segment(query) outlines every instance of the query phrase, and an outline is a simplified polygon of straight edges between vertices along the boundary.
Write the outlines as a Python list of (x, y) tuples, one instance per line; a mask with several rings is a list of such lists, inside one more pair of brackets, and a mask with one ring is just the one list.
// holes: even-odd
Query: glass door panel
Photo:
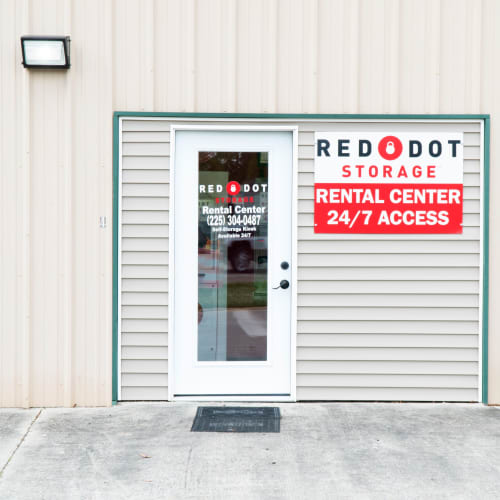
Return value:
[(267, 357), (267, 251), (268, 212), (268, 152), (199, 152), (198, 159), (198, 332), (198, 361), (265, 361)]

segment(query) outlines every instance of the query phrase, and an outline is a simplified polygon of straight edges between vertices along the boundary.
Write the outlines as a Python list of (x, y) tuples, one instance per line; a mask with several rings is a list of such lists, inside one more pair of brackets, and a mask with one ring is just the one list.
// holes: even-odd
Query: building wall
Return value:
[[(86, 0), (1, 0), (0, 9), (0, 269), (0, 404), (6, 406), (69, 405), (105, 405), (111, 403), (112, 215), (112, 111), (165, 111), (291, 113), (491, 113), (491, 194), (498, 190), (500, 175), (495, 167), (500, 150), (496, 121), (500, 116), (498, 89), (500, 49), (500, 3), (495, 0), (280, 0)], [(21, 66), (20, 35), (27, 34), (71, 34), (72, 68), (68, 71), (27, 71)], [(490, 307), (489, 403), (500, 403), (500, 310)], [(500, 200), (492, 196), (490, 214), (490, 256), (500, 253)], [(500, 269), (498, 259), (490, 258), (490, 304), (500, 300)], [(99, 216), (107, 216), (107, 228), (100, 228)]]

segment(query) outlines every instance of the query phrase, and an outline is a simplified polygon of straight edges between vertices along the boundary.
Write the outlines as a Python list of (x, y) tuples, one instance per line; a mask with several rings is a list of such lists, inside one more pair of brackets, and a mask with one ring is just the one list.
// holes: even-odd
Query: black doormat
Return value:
[(247, 433), (253, 432), (274, 433), (280, 433), (280, 409), (277, 407), (208, 407), (198, 407), (197, 412), (191, 430), (193, 432), (224, 432)]

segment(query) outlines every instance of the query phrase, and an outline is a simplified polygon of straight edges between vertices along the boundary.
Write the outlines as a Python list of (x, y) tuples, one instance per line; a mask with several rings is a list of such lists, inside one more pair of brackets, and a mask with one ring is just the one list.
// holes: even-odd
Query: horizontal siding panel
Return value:
[(168, 279), (122, 279), (121, 284), (122, 292), (125, 292), (129, 291), (134, 292), (168, 292)]
[(168, 374), (158, 373), (143, 373), (137, 374), (124, 373), (122, 376), (122, 386), (127, 388), (132, 387), (167, 387), (168, 381)]
[(298, 250), (299, 254), (339, 254), (345, 253), (354, 254), (462, 254), (468, 254), (479, 253), (479, 242), (470, 240), (456, 241), (445, 241), (427, 240), (423, 239), (418, 241), (397, 240), (391, 241), (383, 240), (379, 241), (375, 240), (368, 241), (344, 240), (302, 240), (298, 242)]
[(169, 220), (169, 215), (168, 211), (135, 210), (134, 211), (128, 210), (122, 210), (122, 223), (125, 224), (168, 224)]
[(465, 146), (464, 149), (464, 159), (479, 159), (480, 157), (480, 147), (478, 146)]
[(479, 368), (478, 362), (436, 361), (387, 361), (369, 360), (355, 361), (351, 360), (319, 361), (299, 360), (297, 363), (297, 373), (302, 374), (316, 373), (321, 374), (416, 374), (426, 374), (431, 375), (438, 374), (459, 375), (463, 374), (472, 375), (477, 375)]
[(479, 186), (481, 185), (480, 178), (480, 174), (478, 173), (464, 173), (464, 177), (463, 181), (465, 186), (469, 187), (474, 186)]
[(479, 319), (479, 312), (478, 308), (447, 308), (401, 307), (386, 307), (382, 308), (376, 307), (307, 307), (298, 309), (298, 320), (360, 320), (358, 319), (391, 321), (404, 320), (418, 320), (423, 318), (427, 320), (458, 320), (473, 321)]
[(415, 375), (363, 374), (299, 374), (297, 377), (297, 385), (302, 388), (309, 387), (351, 387), (358, 388), (362, 387), (371, 388), (386, 387), (409, 388), (462, 388), (473, 389), (477, 387), (478, 377), (470, 375)]
[(311, 131), (307, 132), (301, 131), (299, 129), (298, 138), (298, 144), (299, 146), (306, 145), (314, 145), (315, 141), (315, 133)]
[(168, 310), (168, 306), (144, 305), (133, 306), (131, 305), (122, 305), (122, 319), (167, 319)]
[(137, 292), (126, 292), (122, 291), (122, 297), (121, 301), (122, 305), (168, 305), (168, 293), (163, 293), (155, 292), (157, 293)]
[(130, 169), (134, 170), (143, 169), (149, 170), (154, 169), (169, 169), (169, 157), (139, 156), (126, 156), (122, 158), (122, 170), (126, 170)]
[(121, 322), (122, 329), (121, 327), (122, 332), (168, 332), (168, 323), (166, 319), (147, 319), (141, 318), (139, 319), (123, 319)]
[(386, 293), (391, 294), (452, 294), (456, 295), (465, 294), (477, 294), (479, 291), (479, 281), (378, 281), (361, 281), (300, 281), (298, 284), (298, 292), (299, 296), (303, 294), (321, 294), (325, 293), (360, 294)]
[(158, 360), (168, 360), (168, 346), (122, 346), (122, 360), (129, 360), (133, 359), (140, 360), (147, 360), (151, 359)]
[(309, 173), (299, 172), (298, 177), (298, 185), (301, 186), (310, 186), (314, 185), (314, 173), (312, 172)]
[(169, 183), (170, 174), (168, 170), (162, 169), (150, 170), (142, 169), (140, 170), (124, 170), (122, 174), (122, 181), (124, 184), (133, 183), (141, 184), (154, 183)]
[(129, 119), (127, 118), (122, 120), (122, 132), (131, 131), (141, 132), (146, 131), (166, 131), (164, 132), (170, 131), (170, 122), (163, 119), (157, 120), (145, 120)]
[(122, 333), (121, 340), (122, 338), (122, 346), (168, 346), (168, 334), (165, 332), (140, 332), (138, 333)]
[(347, 294), (343, 293), (335, 294), (311, 294), (299, 294), (298, 299), (298, 303), (299, 307), (338, 307), (342, 306), (351, 307), (432, 307), (436, 308), (447, 307), (479, 307), (479, 298), (477, 294), (456, 294), (452, 295), (438, 294), (386, 294), (382, 293), (364, 294)]
[(463, 142), (464, 146), (480, 146), (480, 143), (481, 137), (479, 133), (467, 132), (466, 131), (463, 135)]
[[(158, 232), (158, 236), (153, 238), (141, 237), (131, 237), (133, 238), (126, 237), (122, 238), (122, 252), (141, 252), (145, 251), (154, 252), (161, 252), (165, 253), (168, 252), (169, 244), (168, 238), (160, 236), (165, 236), (165, 233)], [(140, 226), (136, 226), (144, 228), (146, 226)]]
[(298, 145), (298, 157), (299, 161), (303, 159), (312, 159), (314, 156), (314, 145)]
[(156, 131), (147, 130), (143, 131), (122, 131), (122, 139), (123, 143), (138, 142), (148, 143), (153, 142), (157, 143), (160, 142), (170, 142), (170, 132), (161, 130), (162, 131)]
[(379, 254), (337, 254), (333, 255), (325, 254), (301, 254), (297, 257), (299, 266), (320, 267), (327, 267), (333, 265), (337, 267), (407, 267), (432, 267), (436, 266), (443, 267), (470, 267), (479, 266), (479, 255), (474, 253), (468, 254), (399, 254), (395, 253)]
[(122, 210), (169, 210), (169, 197), (124, 197), (122, 200)]
[(158, 360), (148, 359), (141, 359), (137, 360), (131, 359), (122, 360), (121, 365), (121, 373), (168, 373), (168, 361), (165, 359)]
[(470, 186), (464, 185), (464, 201), (467, 200), (480, 200), (481, 198), (481, 188), (473, 186)]
[(315, 171), (314, 165), (315, 165), (314, 159), (302, 159), (298, 164), (298, 173), (302, 173), (313, 172)]
[(131, 238), (163, 238), (167, 239), (169, 234), (169, 226), (165, 224), (151, 224), (145, 225), (132, 224), (128, 225), (122, 225), (122, 239)]
[(126, 401), (166, 401), (168, 398), (168, 387), (122, 387), (121, 400)]
[(123, 265), (122, 268), (122, 278), (168, 278), (168, 266), (145, 266)]
[(480, 159), (465, 159), (464, 162), (464, 173), (479, 173), (480, 171), (481, 162)]
[(428, 388), (358, 388), (348, 387), (344, 388), (334, 387), (330, 388), (324, 387), (297, 387), (297, 401), (316, 400), (326, 400), (339, 401), (343, 400), (352, 401), (437, 401), (464, 402), (475, 402), (479, 399), (477, 389)]
[(155, 157), (168, 156), (170, 155), (170, 143), (157, 142), (159, 143), (122, 143), (122, 156), (153, 156)]
[(169, 195), (169, 184), (122, 184), (122, 196), (127, 197), (165, 197)]
[(321, 241), (319, 240), (334, 241), (346, 240), (353, 241), (369, 241), (373, 240), (400, 241), (408, 241), (421, 240), (424, 236), (426, 241), (448, 241), (446, 240), (456, 241), (473, 240), (477, 241), (480, 237), (480, 228), (476, 226), (472, 227), (464, 227), (462, 234), (440, 234), (436, 235), (408, 234), (401, 235), (383, 234), (358, 234), (354, 235), (348, 234), (315, 234), (312, 226), (298, 227), (298, 240), (310, 240)]
[(391, 347), (448, 348), (478, 348), (478, 336), (474, 334), (465, 334), (457, 335), (449, 334), (445, 335), (431, 334), (352, 334), (309, 333), (305, 334), (298, 334), (297, 339), (297, 346), (302, 347), (376, 347)]
[(478, 334), (479, 330), (479, 324), (478, 320), (474, 321), (423, 321), (422, 319), (410, 321), (376, 321), (371, 319), (363, 320), (356, 318), (356, 320), (340, 320), (330, 321), (324, 320), (298, 321), (297, 329), (299, 333), (397, 333), (424, 334)]
[(475, 267), (466, 268), (464, 267), (447, 268), (431, 267), (412, 268), (404, 267), (396, 268), (382, 267), (378, 268), (334, 267), (325, 268), (307, 267), (298, 267), (298, 279), (301, 280), (373, 280), (424, 280), (435, 280), (440, 279), (448, 281), (459, 280), (479, 280), (479, 269)]
[(297, 358), (301, 360), (387, 360), (432, 361), (478, 361), (478, 349), (464, 348), (395, 348), (343, 347), (297, 347)]
[(168, 265), (168, 252), (154, 251), (150, 252), (140, 251), (123, 251), (122, 254), (122, 264), (149, 265)]

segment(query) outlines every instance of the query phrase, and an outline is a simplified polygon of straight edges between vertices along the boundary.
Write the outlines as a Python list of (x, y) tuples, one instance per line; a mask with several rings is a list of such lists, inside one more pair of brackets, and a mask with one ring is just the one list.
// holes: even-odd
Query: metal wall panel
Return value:
[[(38, 406), (109, 405), (111, 393), (111, 339), (112, 241), (110, 224), (112, 219), (112, 88), (111, 3), (94, 0), (88, 2), (7, 0), (0, 2), (1, 64), (0, 106), (1, 110), (0, 162), (2, 194), (0, 198), (1, 233), (0, 281), (2, 285), (0, 307), (0, 406)], [(72, 66), (69, 71), (28, 71), (21, 66), (20, 36), (31, 34), (71, 34)], [(107, 228), (99, 228), (99, 216), (107, 216)]]
[[(490, 113), (493, 125), (491, 147), (492, 166), (500, 157), (500, 145), (494, 124), (500, 116), (498, 93), (500, 46), (500, 3), (495, 0), (250, 0), (104, 0), (3, 0), (0, 4), (0, 110), (0, 193), (0, 268), (2, 288), (0, 299), (0, 406), (59, 405), (110, 405), (111, 381), (112, 231), (112, 111), (160, 111), (371, 113)], [(69, 71), (44, 74), (22, 69), (19, 38), (25, 33), (71, 34), (72, 67)], [(489, 401), (500, 403), (500, 310), (490, 309), (489, 368)], [(492, 196), (490, 216), (490, 255), (500, 253), (500, 198)], [(499, 302), (500, 264), (492, 257), (490, 264), (490, 304)], [(146, 193), (153, 210), (167, 201), (153, 191)], [(465, 227), (464, 240), (477, 241), (478, 227)], [(466, 189), (466, 199), (477, 202), (479, 189), (475, 185)], [(310, 187), (300, 187), (299, 196), (304, 202), (313, 199)], [(492, 194), (500, 183), (498, 169), (491, 169)], [(299, 227), (301, 240), (310, 242), (312, 227)], [(141, 156), (128, 157), (132, 170), (142, 163)], [(108, 228), (99, 228), (99, 216), (107, 216)], [(302, 171), (312, 172), (312, 162), (306, 161)], [(127, 210), (136, 210), (132, 195)], [(393, 279), (390, 287), (405, 285)]]

